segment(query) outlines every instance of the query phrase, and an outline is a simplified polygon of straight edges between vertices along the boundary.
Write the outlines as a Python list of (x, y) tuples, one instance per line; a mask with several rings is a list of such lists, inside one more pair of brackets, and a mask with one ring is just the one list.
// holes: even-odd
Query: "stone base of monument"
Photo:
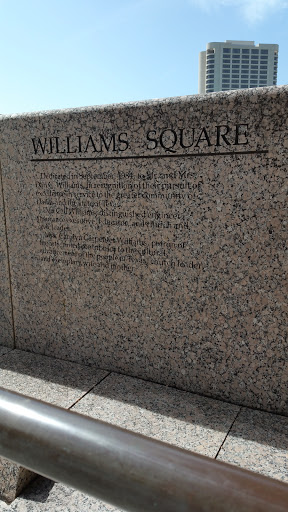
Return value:
[(34, 480), (37, 475), (30, 471), (25, 468), (19, 466), (6, 459), (1, 457), (0, 460), (0, 489), (1, 493), (0, 497), (6, 501), (7, 503), (11, 503), (31, 481)]
[[(12, 390), (31, 396), (150, 437), (275, 478), (288, 482), (287, 440), (288, 417), (249, 408), (206, 397), (132, 377), (91, 367), (16, 350), (6, 351), (1, 357), (0, 386)], [(117, 509), (66, 487), (43, 478), (39, 478), (30, 484), (25, 492), (16, 498), (23, 488), (35, 477), (33, 473), (6, 460), (0, 459), (0, 493), (2, 500), (10, 501), (15, 500), (9, 507), (4, 502), (0, 502), (0, 511), (16, 512), (26, 510), (33, 512), (60, 510), (68, 510), (80, 512), (90, 510), (97, 512), (116, 511)]]

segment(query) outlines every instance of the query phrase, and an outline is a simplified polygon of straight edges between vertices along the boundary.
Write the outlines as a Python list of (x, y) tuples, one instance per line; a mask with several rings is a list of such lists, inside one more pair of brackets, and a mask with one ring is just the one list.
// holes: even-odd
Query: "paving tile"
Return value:
[(98, 385), (92, 391), (76, 404), (73, 410), (141, 434), (211, 457), (215, 457), (239, 410), (238, 406), (233, 405), (161, 385), (118, 374), (112, 373)]
[(284, 481), (288, 483), (288, 417), (273, 414), (249, 409), (243, 408), (236, 420), (221, 450), (217, 459), (240, 466), (243, 468), (263, 474), (270, 477)]
[[(0, 360), (0, 387), (21, 393), (34, 398), (65, 408), (69, 408), (97, 383), (109, 373), (107, 372), (78, 364), (55, 359), (41, 355), (24, 352), (17, 350), (13, 350), (3, 356)], [(0, 495), (8, 501), (13, 500), (18, 493), (35, 477), (35, 474), (13, 463), (0, 456)]]
[[(93, 390), (76, 404), (72, 409), (88, 415), (186, 448), (210, 455), (215, 452), (213, 443), (222, 443), (234, 419), (236, 420), (221, 450), (218, 459), (286, 481), (287, 474), (288, 418), (273, 414), (232, 406), (226, 403), (133, 378), (113, 373), (100, 382)], [(39, 476), (10, 506), (0, 501), (0, 512), (95, 512), (121, 512), (119, 509), (59, 483), (55, 483)]]
[(18, 350), (13, 350), (0, 360), (0, 387), (21, 393), (29, 396), (64, 408), (68, 408), (94, 385), (107, 375), (108, 372), (79, 364), (56, 359), (42, 355), (30, 353)]
[[(215, 456), (224, 439), (240, 408), (236, 406), (171, 388), (130, 377), (113, 373), (107, 377), (73, 407), (75, 411), (100, 419), (166, 442), (207, 455)], [(38, 478), (27, 490), (8, 507), (4, 503), (0, 503), (0, 510), (38, 512), (56, 510), (84, 512), (116, 512), (118, 509), (58, 483), (54, 485), (50, 480)], [(39, 378), (44, 378), (49, 381), (47, 386), (65, 386), (61, 376), (51, 373), (51, 365), (54, 369), (59, 362), (47, 358), (47, 363), (43, 368), (43, 359), (39, 359), (33, 355), (34, 370), (28, 379), (30, 394), (35, 392), (35, 387)], [(9, 358), (9, 365), (16, 371), (8, 374), (7, 380), (15, 386), (21, 378), (18, 371), (29, 373), (29, 361), (31, 364), (31, 353), (25, 359)], [(83, 378), (81, 374), (81, 365), (71, 365), (79, 368), (72, 378), (72, 384), (81, 386)], [(63, 361), (60, 361), (60, 368), (63, 372)], [(17, 369), (11, 365), (17, 361)], [(95, 371), (90, 369), (95, 380)], [(35, 365), (37, 369), (35, 382)]]
[(39, 476), (10, 506), (0, 501), (0, 511), (3, 512), (71, 512), (117, 512), (121, 510), (99, 500), (93, 498), (73, 489), (59, 483), (55, 483), (48, 479)]

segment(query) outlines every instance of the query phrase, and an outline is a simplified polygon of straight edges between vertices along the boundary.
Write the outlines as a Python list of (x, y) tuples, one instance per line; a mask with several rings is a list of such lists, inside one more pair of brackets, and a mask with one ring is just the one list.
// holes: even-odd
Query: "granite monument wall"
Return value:
[[(2, 181), (0, 175), (0, 345), (11, 347), (15, 346), (14, 345), (13, 320), (12, 308), (10, 284), (8, 256), (5, 215), (2, 190)], [(0, 173), (1, 171), (1, 162), (0, 164)]]
[[(285, 244), (287, 237), (287, 86), (72, 110), (47, 112), (1, 118), (1, 162), (9, 254), (16, 348), (85, 363), (262, 409), (287, 413), (287, 352), (287, 257)], [(9, 311), (7, 262), (4, 256), (4, 285), (2, 310)], [(4, 337), (10, 344), (10, 330), (4, 326)]]

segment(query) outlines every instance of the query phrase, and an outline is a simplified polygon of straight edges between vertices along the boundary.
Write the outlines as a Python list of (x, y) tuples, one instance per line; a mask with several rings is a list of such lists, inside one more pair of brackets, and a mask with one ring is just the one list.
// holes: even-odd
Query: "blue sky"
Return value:
[(201, 50), (205, 50), (207, 42), (231, 39), (253, 40), (257, 43), (275, 43), (280, 45), (279, 57), (278, 84), (288, 84), (288, 40), (287, 35), (288, 1), (272, 0), (106, 0), (51, 0), (44, 2), (33, 0), (0, 0), (1, 79), (0, 84), (0, 113), (5, 114), (105, 104), (193, 94), (198, 93), (198, 55)]

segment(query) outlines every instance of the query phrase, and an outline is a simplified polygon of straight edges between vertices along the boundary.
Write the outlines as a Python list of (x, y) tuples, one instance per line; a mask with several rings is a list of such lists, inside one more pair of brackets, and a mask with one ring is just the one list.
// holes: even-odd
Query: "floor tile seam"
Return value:
[(264, 409), (235, 401), (220, 398), (217, 396), (213, 396), (209, 394), (201, 393), (194, 391), (173, 386), (156, 381), (152, 381), (147, 378), (137, 376), (128, 374), (117, 370), (111, 370), (110, 373), (112, 375), (119, 375), (133, 379), (138, 380), (152, 384), (165, 387), (166, 388), (184, 393), (187, 393), (197, 397), (209, 399), (217, 402), (231, 406), (243, 408), (251, 410), (256, 412), (269, 414), (276, 416), (281, 416), (288, 419), (288, 412), (284, 412), (272, 411), (268, 409)]
[[(119, 375), (129, 377), (136, 380), (140, 380), (151, 384), (155, 384), (177, 391), (191, 394), (198, 397), (210, 399), (221, 403), (229, 405), (243, 408), (251, 410), (256, 412), (270, 414), (270, 415), (279, 416), (286, 418), (288, 418), (288, 415), (282, 412), (274, 411), (252, 407), (253, 406), (246, 405), (231, 401), (224, 400), (218, 397), (214, 397), (210, 395), (206, 394), (200, 394), (196, 392), (190, 390), (186, 390), (154, 381), (133, 375), (128, 375), (128, 374), (113, 370), (109, 370), (105, 368), (97, 368), (97, 370), (102, 371), (106, 371), (109, 373), (95, 385), (80, 398), (74, 403), (76, 403), (89, 393), (92, 389), (102, 382), (104, 379), (110, 375)], [(11, 352), (19, 351), (24, 353), (29, 354), (47, 357), (59, 361), (64, 361), (73, 364), (77, 364), (90, 369), (94, 367), (93, 366), (83, 363), (66, 359), (59, 358), (54, 356), (40, 353), (29, 352), (22, 349), (16, 347), (14, 348), (6, 347), (10, 349), (10, 350), (2, 356), (4, 358), (9, 355), (11, 355)], [(72, 404), (70, 408), (74, 406), (76, 404)]]
[(68, 410), (74, 409), (72, 408), (77, 404), (85, 397), (95, 388), (107, 378), (112, 372), (107, 372), (107, 375), (106, 375), (100, 379), (97, 383), (98, 384), (92, 384), (94, 385), (90, 388), (80, 397), (71, 405), (68, 408)]
[(231, 432), (234, 425), (238, 419), (238, 418), (240, 415), (240, 414), (244, 408), (245, 407), (240, 406), (238, 411), (234, 419), (231, 424), (229, 429), (224, 438), (219, 448), (215, 457), (214, 457), (216, 461), (225, 443)]

